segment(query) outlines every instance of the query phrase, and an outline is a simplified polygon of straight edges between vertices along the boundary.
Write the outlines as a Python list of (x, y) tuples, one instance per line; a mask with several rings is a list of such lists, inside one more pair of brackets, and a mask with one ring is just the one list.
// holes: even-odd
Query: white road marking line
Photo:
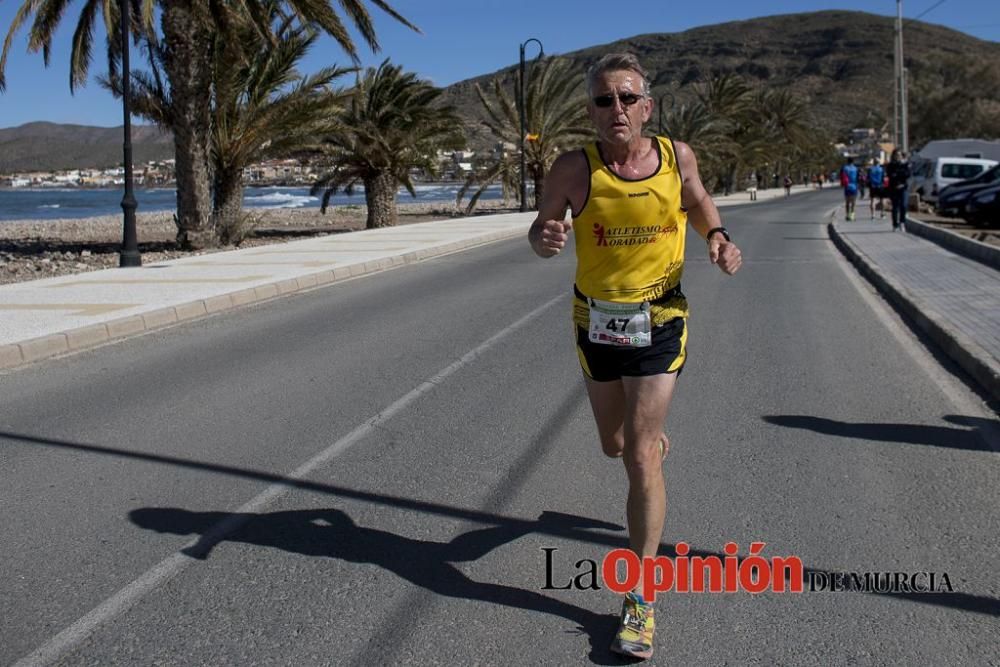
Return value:
[[(33, 667), (51, 664), (68, 654), (102, 625), (124, 613), (142, 598), (167, 582), (197, 560), (181, 553), (173, 553), (138, 577), (31, 653), (15, 663), (14, 667)], [(296, 469), (287, 476), (290, 480), (301, 480), (371, 433), (378, 425), (390, 419), (414, 401), (475, 360), (507, 336), (531, 321), (544, 311), (569, 295), (560, 295), (538, 307), (500, 331), (425, 381)], [(285, 483), (274, 483), (184, 548), (194, 547), (205, 535), (218, 541), (242, 523), (235, 515), (259, 512), (294, 488)]]

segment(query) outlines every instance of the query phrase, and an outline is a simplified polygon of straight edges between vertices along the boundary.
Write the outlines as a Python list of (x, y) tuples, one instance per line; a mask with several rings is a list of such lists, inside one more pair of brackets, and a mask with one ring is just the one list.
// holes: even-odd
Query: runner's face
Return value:
[[(650, 119), (652, 107), (651, 99), (641, 96), (638, 101), (629, 106), (622, 104), (619, 95), (642, 95), (642, 76), (630, 70), (604, 72), (598, 76), (590, 92), (591, 97), (588, 103), (588, 112), (597, 131), (600, 141), (618, 145), (627, 144), (641, 137), (642, 124)], [(611, 95), (615, 98), (609, 107), (599, 107), (594, 102), (594, 98)]]

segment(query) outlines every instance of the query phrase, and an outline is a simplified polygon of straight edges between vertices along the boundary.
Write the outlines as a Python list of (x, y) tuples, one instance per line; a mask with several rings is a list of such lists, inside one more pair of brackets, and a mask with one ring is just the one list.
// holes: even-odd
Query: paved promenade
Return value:
[(829, 226), (830, 236), (842, 251), (877, 288), (880, 292), (980, 384), (995, 401), (1000, 401), (1000, 271), (987, 265), (959, 255), (917, 235), (892, 231), (889, 220), (868, 221), (863, 219), (854, 222), (834, 221)]
[(439, 221), (317, 237), (293, 242), (199, 255), (131, 268), (117, 268), (0, 286), (0, 368), (7, 368), (78, 350), (206, 315), (345, 280), (524, 234), (534, 215), (530, 212)]

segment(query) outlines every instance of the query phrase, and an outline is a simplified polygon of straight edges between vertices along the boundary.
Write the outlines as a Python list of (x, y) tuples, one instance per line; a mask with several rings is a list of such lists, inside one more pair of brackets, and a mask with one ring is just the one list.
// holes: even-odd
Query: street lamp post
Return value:
[(524, 86), (525, 74), (525, 50), (527, 45), (532, 42), (538, 43), (539, 49), (538, 59), (544, 56), (543, 44), (537, 39), (531, 38), (520, 44), (519, 52), (520, 56), (519, 67), (519, 92), (518, 96), (520, 111), (520, 170), (521, 174), (520, 193), (520, 211), (525, 213), (528, 209), (527, 205), (526, 166), (525, 144), (526, 140), (526, 110)]
[(664, 92), (659, 98), (657, 103), (658, 111), (659, 131), (661, 135), (667, 135), (664, 124), (663, 119), (664, 106), (663, 102), (664, 98), (669, 97), (670, 99), (670, 105), (671, 111), (676, 100), (672, 92)]
[(141, 266), (141, 256), (138, 250), (135, 212), (137, 205), (133, 190), (133, 177), (130, 114), (131, 116), (129, 45), (130, 25), (128, 0), (119, 1), (121, 16), (122, 65), (122, 87), (124, 126), (124, 195), (121, 204), (124, 214), (123, 242), (120, 254), (119, 267), (134, 267)]

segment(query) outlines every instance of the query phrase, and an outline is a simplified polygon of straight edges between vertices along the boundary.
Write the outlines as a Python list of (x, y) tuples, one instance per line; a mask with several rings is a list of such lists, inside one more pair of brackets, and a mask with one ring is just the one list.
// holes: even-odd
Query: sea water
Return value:
[[(63, 218), (82, 218), (96, 216), (121, 214), (122, 189), (88, 189), (43, 187), (39, 188), (0, 188), (0, 222), (14, 220), (41, 220)], [(309, 195), (309, 187), (270, 187), (260, 188), (248, 187), (244, 194), (244, 207), (252, 209), (298, 208), (320, 207), (321, 197)], [(396, 196), (399, 203), (416, 203), (453, 202), (461, 184), (449, 183), (415, 185), (416, 197), (412, 197), (403, 187)], [(172, 188), (136, 188), (134, 192), (138, 205), (137, 212), (171, 211), (176, 209), (176, 191)], [(359, 187), (350, 198), (341, 192), (330, 199), (330, 206), (361, 206), (365, 204), (364, 189)], [(482, 196), (482, 200), (496, 200), (502, 197), (500, 185), (492, 185)], [(462, 204), (469, 202), (467, 195)]]

